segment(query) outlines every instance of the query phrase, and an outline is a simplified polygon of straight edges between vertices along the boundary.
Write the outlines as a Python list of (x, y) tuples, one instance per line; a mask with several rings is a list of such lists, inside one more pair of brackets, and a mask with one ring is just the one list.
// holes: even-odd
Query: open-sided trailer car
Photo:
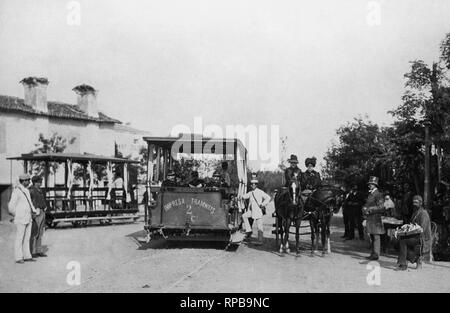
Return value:
[[(138, 197), (130, 187), (128, 165), (140, 162), (127, 159), (88, 154), (66, 153), (36, 153), (34, 154), (23, 154), (18, 157), (7, 158), (13, 160), (23, 161), (24, 171), (29, 173), (33, 164), (39, 164), (43, 169), (43, 184), (42, 189), (47, 203), (46, 220), (48, 226), (53, 227), (60, 222), (69, 222), (76, 226), (84, 226), (93, 220), (110, 224), (113, 220), (138, 219)], [(105, 186), (97, 186), (94, 181), (94, 166), (101, 166), (104, 170), (107, 180)], [(122, 174), (123, 188), (115, 188), (113, 168)], [(56, 168), (56, 163), (59, 171), (64, 173), (64, 180), (57, 185), (56, 173), (51, 174), (50, 168)], [(76, 184), (75, 176), (76, 164), (81, 173), (82, 184)], [(50, 178), (50, 173), (53, 177), (53, 182)]]
[[(179, 137), (143, 137), (148, 144), (148, 158), (146, 194), (148, 195), (145, 207), (145, 229), (148, 234), (148, 241), (155, 235), (160, 235), (169, 240), (232, 241), (240, 223), (240, 214), (245, 206), (238, 196), (246, 192), (247, 184), (247, 151), (239, 139), (217, 139), (205, 138), (192, 135), (184, 135)], [(227, 162), (231, 179), (231, 186), (216, 188), (199, 187), (193, 188), (187, 186), (186, 182), (166, 188), (162, 183), (166, 178), (169, 171), (173, 171), (185, 156), (192, 161), (206, 156), (211, 156), (215, 158), (217, 169), (222, 162)], [(209, 175), (213, 170), (210, 167)]]

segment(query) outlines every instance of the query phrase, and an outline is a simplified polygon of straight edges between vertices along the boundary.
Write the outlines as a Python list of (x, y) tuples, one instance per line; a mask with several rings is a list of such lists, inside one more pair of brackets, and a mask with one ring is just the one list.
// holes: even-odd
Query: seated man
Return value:
[(205, 184), (204, 180), (199, 178), (199, 176), (198, 171), (193, 170), (191, 174), (191, 179), (188, 184), (190, 188), (202, 188), (206, 185)]
[(290, 188), (293, 181), (297, 184), (301, 183), (303, 180), (303, 175), (302, 171), (298, 167), (298, 160), (296, 155), (291, 155), (290, 159), (286, 160), (290, 163), (290, 167), (288, 167), (285, 171), (284, 176), (285, 174), (285, 185), (284, 187)]
[(215, 171), (213, 175), (212, 180), (209, 181), (206, 185), (207, 188), (214, 189), (220, 189), (218, 188), (222, 187), (221, 174), (217, 171)]
[(423, 201), (421, 196), (417, 195), (413, 197), (413, 212), (411, 220), (411, 223), (415, 223), (421, 226), (423, 230), (421, 234), (400, 238), (400, 249), (398, 258), (399, 270), (407, 270), (407, 261), (417, 264), (417, 269), (421, 268), (424, 256), (430, 255), (431, 243), (431, 228), (430, 219), (427, 211), (423, 207)]
[(163, 181), (161, 187), (176, 187), (177, 185), (175, 172), (173, 171), (169, 171), (169, 173), (167, 175), (167, 179)]

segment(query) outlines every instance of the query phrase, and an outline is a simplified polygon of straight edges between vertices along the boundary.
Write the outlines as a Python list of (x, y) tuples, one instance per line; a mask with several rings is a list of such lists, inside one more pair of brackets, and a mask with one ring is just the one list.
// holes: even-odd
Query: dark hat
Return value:
[(221, 177), (221, 173), (220, 172), (216, 170), (215, 172), (214, 170), (213, 177), (219, 177), (220, 178)]
[(290, 159), (288, 159), (288, 162), (293, 163), (299, 163), (298, 160), (297, 156), (292, 154), (290, 157)]
[(171, 170), (171, 171), (168, 172), (167, 176), (170, 177), (168, 176), (173, 177), (175, 176), (175, 172)]
[(199, 177), (199, 175), (198, 171), (192, 171), (191, 175), (193, 176), (191, 177)]
[(32, 180), (33, 183), (38, 183), (42, 182), (42, 177), (37, 175), (38, 176), (33, 176), (31, 180)]
[(310, 163), (314, 168), (316, 165), (316, 161), (318, 160), (314, 157), (310, 157), (312, 158), (306, 158), (305, 162), (305, 166), (308, 166)]
[(371, 176), (367, 184), (373, 184), (377, 186), (378, 187), (379, 182), (379, 178), (374, 176)]

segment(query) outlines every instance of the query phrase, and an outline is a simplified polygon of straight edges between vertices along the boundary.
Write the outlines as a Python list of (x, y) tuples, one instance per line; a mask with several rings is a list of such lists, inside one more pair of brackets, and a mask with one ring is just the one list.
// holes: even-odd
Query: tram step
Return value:
[(52, 220), (52, 222), (67, 222), (78, 221), (97, 220), (105, 220), (124, 219), (135, 219), (140, 217), (137, 215), (133, 215), (131, 216), (120, 216), (100, 217), (93, 217), (73, 218), (57, 218)]

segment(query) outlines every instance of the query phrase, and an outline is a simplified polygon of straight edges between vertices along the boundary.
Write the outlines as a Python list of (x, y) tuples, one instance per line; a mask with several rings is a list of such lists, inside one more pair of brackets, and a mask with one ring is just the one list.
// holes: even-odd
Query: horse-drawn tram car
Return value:
[(138, 219), (138, 209), (137, 190), (129, 182), (129, 166), (139, 162), (126, 159), (89, 154), (61, 153), (38, 153), (34, 154), (23, 154), (18, 157), (7, 158), (13, 160), (23, 161), (24, 171), (33, 175), (39, 175), (43, 177), (43, 184), (42, 189), (47, 203), (46, 222), (49, 227), (54, 227), (61, 222), (68, 222), (76, 226), (85, 226), (92, 221), (98, 221), (102, 224), (110, 224), (113, 220)]
[(145, 218), (145, 227), (149, 241), (155, 235), (159, 235), (168, 240), (188, 240), (234, 242), (235, 233), (239, 226), (239, 214), (244, 208), (243, 200), (238, 200), (239, 196), (246, 192), (247, 184), (247, 151), (239, 139), (217, 139), (205, 138), (193, 135), (184, 135), (179, 137), (144, 137), (148, 145), (148, 163), (146, 195)]

